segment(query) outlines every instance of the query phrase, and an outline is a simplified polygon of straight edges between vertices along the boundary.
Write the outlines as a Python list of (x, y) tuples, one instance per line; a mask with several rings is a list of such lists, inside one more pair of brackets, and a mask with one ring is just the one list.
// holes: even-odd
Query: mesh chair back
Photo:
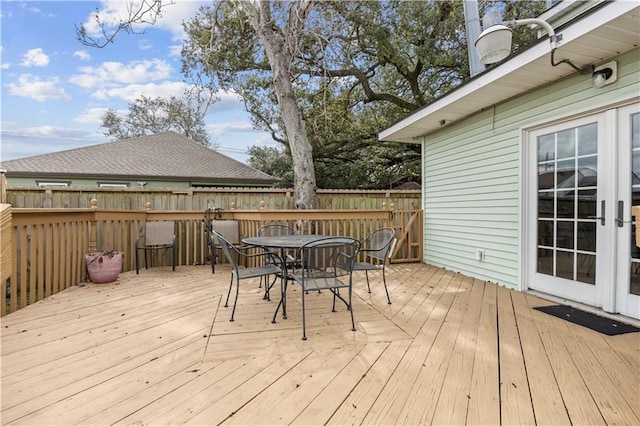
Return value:
[(173, 240), (175, 232), (175, 221), (153, 221), (145, 223), (145, 239), (144, 241), (146, 246), (169, 246), (173, 245)]
[(212, 220), (211, 223), (211, 229), (223, 237), (232, 244), (239, 244), (240, 242), (239, 222), (234, 220)]
[(297, 233), (294, 229), (286, 225), (266, 225), (257, 230), (257, 236), (262, 237), (276, 236), (289, 235), (296, 235)]
[(387, 256), (392, 243), (395, 237), (395, 230), (392, 228), (382, 228), (372, 232), (363, 242), (361, 249), (370, 257), (384, 262)]
[(360, 244), (358, 240), (352, 238), (342, 237), (328, 237), (306, 244), (300, 249), (298, 258), (301, 266), (302, 279), (305, 288), (330, 288), (344, 286), (349, 286), (348, 282), (341, 282), (329, 280), (323, 278), (339, 277), (351, 274), (356, 257)]
[(231, 266), (234, 270), (238, 269), (237, 261), (237, 257), (234, 251), (233, 244), (229, 241), (220, 233), (215, 230), (211, 231), (213, 238), (217, 239), (220, 246), (223, 252), (227, 258)]
[[(336, 311), (335, 306), (338, 299), (344, 302), (350, 314), (352, 331), (356, 331), (352, 303), (352, 274), (360, 245), (357, 239), (345, 237), (327, 237), (306, 244), (298, 251), (301, 269), (292, 275), (291, 279), (302, 286), (301, 296), (302, 300), (302, 316), (303, 340), (307, 340), (306, 331), (306, 310), (305, 295), (308, 291), (317, 290), (330, 290), (333, 296), (332, 312)], [(346, 295), (340, 293), (340, 289), (348, 289)]]

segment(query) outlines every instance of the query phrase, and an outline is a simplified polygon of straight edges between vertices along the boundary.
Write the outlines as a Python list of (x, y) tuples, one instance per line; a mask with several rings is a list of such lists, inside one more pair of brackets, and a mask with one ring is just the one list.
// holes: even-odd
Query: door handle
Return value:
[(602, 200), (601, 203), (601, 215), (599, 216), (589, 216), (586, 218), (592, 219), (596, 219), (600, 220), (601, 225), (605, 226), (605, 200)]
[(632, 223), (633, 221), (634, 220), (625, 221), (624, 218), (624, 201), (619, 200), (618, 203), (617, 216), (615, 220), (618, 227), (623, 227), (625, 223)]

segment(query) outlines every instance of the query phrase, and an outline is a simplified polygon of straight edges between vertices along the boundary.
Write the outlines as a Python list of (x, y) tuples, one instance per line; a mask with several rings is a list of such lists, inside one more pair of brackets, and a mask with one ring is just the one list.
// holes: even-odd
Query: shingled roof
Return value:
[(192, 141), (172, 131), (158, 134), (119, 140), (117, 141), (19, 159), (2, 162), (0, 168), (6, 170), (8, 176), (32, 175), (47, 176), (61, 176), (89, 178), (156, 179), (186, 181), (214, 181), (222, 183), (269, 184), (277, 180), (267, 174)]

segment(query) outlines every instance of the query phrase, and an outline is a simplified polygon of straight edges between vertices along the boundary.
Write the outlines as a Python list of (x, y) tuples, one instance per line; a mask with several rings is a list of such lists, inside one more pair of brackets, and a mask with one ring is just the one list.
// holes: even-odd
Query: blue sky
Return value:
[[(1, 59), (0, 63), (1, 83), (0, 125), (1, 157), (3, 161), (108, 142), (99, 120), (108, 108), (127, 111), (127, 104), (143, 94), (150, 97), (181, 95), (184, 85), (180, 71), (181, 59), (182, 21), (191, 19), (203, 2), (188, 0), (178, 0), (167, 8), (162, 18), (154, 26), (145, 28), (145, 34), (120, 34), (114, 43), (102, 49), (83, 46), (75, 37), (75, 25), (88, 24), (88, 28), (93, 27), (90, 14), (98, 9), (107, 16), (126, 16), (126, 2), (118, 0), (108, 1), (11, 1), (1, 0), (0, 5)], [(252, 145), (277, 146), (268, 133), (252, 130), (248, 115), (236, 95), (222, 93), (220, 102), (213, 105), (205, 119), (212, 141), (219, 144), (218, 151), (240, 161), (247, 162), (246, 149)]]

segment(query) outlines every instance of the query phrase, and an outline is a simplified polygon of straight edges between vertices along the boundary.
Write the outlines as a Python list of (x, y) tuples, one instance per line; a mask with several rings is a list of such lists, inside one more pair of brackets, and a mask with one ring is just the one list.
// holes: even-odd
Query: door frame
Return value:
[[(617, 235), (617, 251), (619, 260), (623, 258), (628, 260), (618, 262), (616, 274), (618, 285), (613, 295), (616, 311), (624, 315), (640, 319), (640, 295), (631, 295), (629, 287), (630, 280), (632, 223), (631, 207), (633, 198), (630, 177), (633, 170), (632, 159), (629, 155), (632, 149), (632, 138), (629, 119), (633, 114), (640, 114), (640, 102), (636, 102), (617, 109), (618, 150), (617, 167), (618, 171), (616, 201), (624, 201), (623, 218), (624, 223), (622, 227), (616, 226), (614, 231)], [(636, 233), (640, 231), (636, 226)], [(615, 214), (618, 215), (617, 208)]]
[[(536, 262), (537, 250), (532, 251), (531, 237), (537, 241), (537, 235), (531, 235), (530, 221), (537, 218), (537, 210), (532, 209), (530, 198), (530, 191), (537, 181), (537, 166), (535, 175), (533, 174), (529, 143), (532, 134), (544, 129), (565, 125), (569, 127), (585, 118), (592, 118), (605, 128), (598, 130), (598, 135), (615, 141), (618, 148), (618, 111), (640, 101), (640, 96), (628, 99), (572, 115), (529, 124), (520, 128), (520, 161), (521, 165), (520, 216), (520, 228), (519, 287), (520, 291), (541, 291), (529, 286), (530, 277), (536, 272)], [(617, 200), (611, 196), (607, 200), (605, 212), (607, 218), (605, 228), (601, 232), (606, 233), (609, 248), (600, 249), (601, 239), (597, 242), (597, 252), (606, 254), (607, 262), (601, 262), (605, 269), (598, 272), (596, 283), (595, 303), (591, 306), (603, 309), (608, 312), (617, 312), (616, 305), (620, 304), (616, 282), (618, 263), (615, 258), (618, 247), (615, 220)], [(598, 170), (602, 170), (600, 156), (606, 164), (617, 168), (618, 156), (617, 149), (598, 152)], [(618, 174), (610, 178), (603, 188), (607, 194), (618, 194)], [(597, 205), (599, 214), (604, 191), (599, 190)], [(561, 295), (550, 295), (555, 297), (568, 299), (579, 303), (584, 303)]]
[[(525, 159), (528, 184), (523, 191), (523, 203), (526, 207), (525, 211), (529, 213), (523, 225), (526, 235), (524, 248), (530, 255), (525, 261), (526, 272), (525, 277), (527, 288), (592, 306), (602, 306), (601, 296), (604, 292), (601, 284), (609, 281), (605, 276), (611, 272), (606, 267), (605, 262), (601, 256), (596, 257), (596, 270), (595, 284), (590, 284), (563, 278), (541, 274), (537, 275), (537, 209), (538, 190), (537, 179), (538, 174), (537, 163), (537, 146), (535, 138), (539, 135), (553, 133), (586, 125), (593, 123), (597, 123), (598, 152), (597, 157), (597, 169), (600, 176), (601, 170), (606, 170), (610, 158), (601, 154), (600, 144), (605, 140), (605, 112), (596, 112), (536, 127), (527, 131), (523, 149)], [(609, 183), (598, 177), (598, 193), (596, 202), (596, 216), (602, 216), (601, 206), (604, 194), (609, 192)], [(607, 240), (603, 238), (596, 238), (596, 254), (609, 253), (611, 249)], [(531, 287), (534, 275), (540, 280), (549, 282), (549, 287), (558, 282), (557, 291), (550, 291), (541, 287)], [(606, 229), (611, 227), (610, 220), (605, 220), (605, 226), (601, 225), (599, 221), (594, 220), (596, 233), (600, 235)], [(605, 218), (609, 218), (608, 212), (609, 206), (605, 203)]]

